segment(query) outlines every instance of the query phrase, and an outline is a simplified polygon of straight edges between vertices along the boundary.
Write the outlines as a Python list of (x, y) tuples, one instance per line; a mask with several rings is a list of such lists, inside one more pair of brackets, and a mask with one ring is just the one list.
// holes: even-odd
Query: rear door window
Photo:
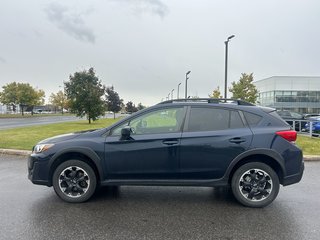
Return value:
[(243, 122), (240, 116), (238, 111), (230, 111), (230, 127), (231, 129), (236, 128), (243, 128), (244, 126)]
[(244, 127), (242, 120), (238, 112), (230, 110), (224, 109), (204, 107), (191, 107), (190, 112), (189, 119), (187, 127), (187, 131), (214, 131)]

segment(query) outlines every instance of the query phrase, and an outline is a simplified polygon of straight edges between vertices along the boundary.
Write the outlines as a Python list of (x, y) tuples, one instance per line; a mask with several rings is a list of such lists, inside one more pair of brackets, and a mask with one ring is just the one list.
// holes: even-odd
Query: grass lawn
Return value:
[(34, 145), (41, 140), (54, 136), (62, 134), (69, 133), (86, 130), (102, 128), (110, 125), (114, 123), (120, 119), (101, 119), (90, 124), (85, 120), (52, 124), (18, 128), (6, 130), (0, 130), (0, 148), (8, 149), (31, 150)]
[(313, 137), (311, 138), (307, 136), (299, 135), (296, 141), (296, 144), (303, 150), (303, 154), (306, 155), (320, 155), (320, 138)]

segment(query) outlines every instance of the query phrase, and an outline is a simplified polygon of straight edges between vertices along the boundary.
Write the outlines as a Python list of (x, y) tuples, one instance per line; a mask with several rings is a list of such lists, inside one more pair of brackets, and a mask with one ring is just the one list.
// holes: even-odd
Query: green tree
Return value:
[(50, 96), (49, 102), (56, 108), (57, 106), (59, 110), (60, 109), (62, 114), (64, 113), (63, 111), (66, 107), (67, 109), (67, 102), (68, 102), (66, 97), (63, 91), (59, 90), (56, 94), (54, 93), (53, 92)]
[(24, 115), (24, 109), (29, 106), (30, 107), (32, 107), (32, 109), (31, 113), (33, 114), (33, 107), (36, 105), (40, 105), (44, 104), (44, 102), (45, 92), (42, 90), (37, 90), (32, 87), (29, 83), (18, 83), (17, 86), (17, 90), (18, 90), (17, 94), (18, 98), (18, 103), (21, 109), (22, 115)]
[(44, 102), (45, 92), (42, 90), (38, 90), (34, 88), (28, 83), (20, 83), (12, 82), (3, 87), (3, 91), (1, 94), (1, 102), (4, 104), (15, 106), (15, 105), (19, 105), (21, 110), (22, 115), (24, 115), (24, 110), (27, 106), (32, 107), (32, 115), (33, 113), (33, 108), (35, 105), (39, 105), (44, 104)]
[(75, 72), (74, 75), (70, 75), (69, 78), (70, 81), (64, 83), (66, 95), (69, 101), (70, 107), (71, 110), (76, 113), (76, 115), (81, 117), (86, 116), (91, 125), (91, 120), (95, 121), (100, 116), (104, 115), (105, 111), (105, 103), (102, 97), (103, 97), (105, 92), (105, 88), (99, 79), (95, 74), (94, 68), (91, 68), (87, 71)]
[(237, 82), (232, 82), (232, 87), (228, 90), (233, 94), (232, 98), (237, 99), (239, 99), (247, 101), (251, 103), (255, 103), (257, 99), (258, 95), (258, 91), (253, 83), (253, 73), (249, 74), (243, 73), (242, 72), (240, 80), (236, 83)]
[(211, 95), (208, 96), (211, 98), (222, 98), (219, 86), (215, 89), (214, 89)]
[(134, 103), (131, 101), (130, 101), (126, 103), (126, 107), (125, 108), (126, 112), (130, 113), (137, 112), (138, 110)]
[(13, 107), (13, 111), (15, 112), (16, 110), (16, 106), (18, 103), (18, 99), (17, 92), (18, 92), (17, 88), (17, 84), (16, 82), (12, 82), (2, 87), (3, 89), (3, 90), (0, 94), (0, 102), (6, 105), (9, 105)]
[(139, 103), (137, 107), (138, 111), (142, 110), (143, 109), (147, 107), (141, 104), (143, 103)]
[(106, 103), (108, 111), (112, 111), (114, 115), (114, 120), (115, 118), (115, 113), (120, 111), (121, 109), (122, 104), (123, 100), (121, 98), (120, 100), (119, 94), (115, 91), (113, 85), (112, 87), (108, 87), (106, 90)]

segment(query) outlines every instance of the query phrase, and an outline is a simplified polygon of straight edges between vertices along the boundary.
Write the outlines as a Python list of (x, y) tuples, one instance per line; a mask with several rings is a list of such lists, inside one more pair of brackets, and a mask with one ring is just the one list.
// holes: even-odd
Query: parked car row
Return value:
[(311, 124), (312, 122), (312, 132), (317, 133), (317, 134), (320, 133), (320, 117), (313, 117), (309, 118), (310, 122), (307, 122), (305, 125), (305, 126), (304, 130), (308, 132), (310, 131)]
[(295, 125), (294, 127), (296, 131), (300, 131), (304, 128), (305, 122), (301, 122), (301, 125), (299, 121), (305, 120), (304, 116), (302, 114), (294, 112), (283, 110), (281, 111), (277, 111), (278, 115), (289, 124), (292, 126), (293, 126), (295, 120)]
[(302, 114), (290, 111), (283, 110), (281, 111), (277, 111), (277, 112), (281, 118), (285, 120), (286, 122), (292, 126), (295, 125), (294, 127), (296, 131), (305, 132), (310, 132), (310, 122), (312, 122), (312, 132), (316, 133), (320, 133), (320, 114)]

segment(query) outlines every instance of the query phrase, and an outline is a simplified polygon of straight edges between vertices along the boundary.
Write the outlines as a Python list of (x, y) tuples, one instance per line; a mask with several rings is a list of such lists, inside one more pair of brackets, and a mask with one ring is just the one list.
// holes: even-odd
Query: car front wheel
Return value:
[(245, 164), (237, 169), (233, 175), (231, 185), (233, 194), (238, 201), (245, 206), (258, 208), (267, 206), (277, 197), (279, 190), (280, 185), (278, 176), (272, 168), (265, 164), (260, 162), (254, 162)]
[(96, 176), (91, 166), (84, 162), (79, 160), (69, 160), (64, 162), (58, 166), (53, 175), (53, 186), (55, 191), (59, 197), (65, 201), (73, 203), (78, 203), (86, 201), (94, 194), (96, 187), (97, 183)]

